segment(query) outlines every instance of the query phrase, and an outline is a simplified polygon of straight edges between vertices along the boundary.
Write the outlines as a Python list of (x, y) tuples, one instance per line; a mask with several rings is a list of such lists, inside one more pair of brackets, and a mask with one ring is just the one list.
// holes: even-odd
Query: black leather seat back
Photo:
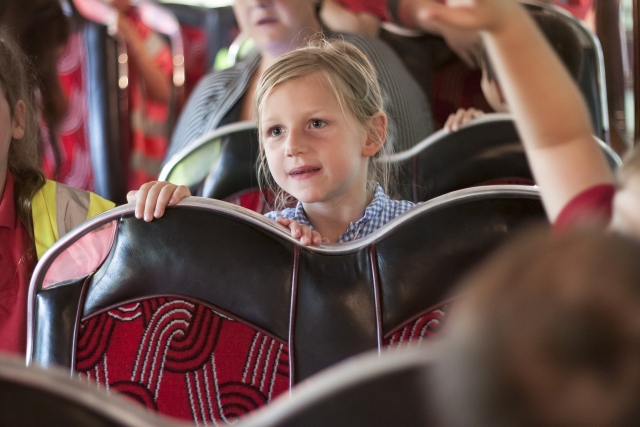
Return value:
[(213, 163), (209, 173), (203, 182), (197, 195), (204, 197), (223, 200), (243, 191), (259, 187), (257, 175), (257, 165), (259, 154), (259, 145), (257, 131), (254, 130), (230, 134), (221, 141), (219, 158)]
[(101, 389), (82, 383), (75, 378), (70, 378), (68, 373), (55, 369), (46, 370), (24, 366), (24, 361), (2, 356), (0, 360), (0, 424), (4, 427), (41, 426), (60, 427), (84, 427), (88, 426), (103, 427), (165, 427), (170, 426), (179, 427), (188, 425), (177, 422), (173, 419), (163, 419), (134, 406), (123, 398), (112, 395)]
[(273, 402), (271, 406), (255, 413), (239, 423), (237, 427), (291, 427), (295, 426), (316, 427), (330, 426), (335, 427), (367, 426), (374, 427), (402, 426), (407, 427), (437, 427), (437, 421), (431, 383), (433, 354), (428, 347), (387, 352), (381, 355), (373, 353), (356, 357), (318, 375), (314, 376), (313, 380), (302, 384), (292, 391), (291, 395)]
[[(457, 131), (449, 133), (443, 130), (437, 132), (409, 150), (379, 160), (395, 163), (400, 170), (400, 182), (398, 186), (398, 192), (402, 198), (419, 202), (425, 201), (453, 191), (476, 186), (503, 184), (532, 185), (534, 182), (520, 137), (510, 115), (506, 114), (488, 114), (468, 124)], [(614, 170), (621, 164), (621, 160), (610, 147), (598, 140), (609, 165)]]
[[(74, 366), (74, 348), (81, 320), (109, 309), (150, 297), (179, 298), (205, 302), (219, 312), (244, 320), (288, 345), (293, 384), (343, 359), (370, 349), (382, 348), (389, 333), (446, 299), (457, 279), (497, 245), (525, 223), (545, 218), (536, 190), (528, 187), (504, 186), (469, 189), (423, 204), (367, 237), (350, 243), (317, 248), (303, 247), (270, 221), (260, 215), (226, 203), (207, 199), (188, 199), (180, 206), (169, 210), (162, 219), (147, 223), (133, 218), (133, 206), (124, 206), (93, 220), (58, 244), (41, 263), (41, 269), (34, 274), (34, 313), (31, 357), (39, 363)], [(80, 235), (116, 218), (121, 218), (113, 247), (103, 265), (91, 276), (54, 284), (42, 290), (40, 282), (50, 262)]]

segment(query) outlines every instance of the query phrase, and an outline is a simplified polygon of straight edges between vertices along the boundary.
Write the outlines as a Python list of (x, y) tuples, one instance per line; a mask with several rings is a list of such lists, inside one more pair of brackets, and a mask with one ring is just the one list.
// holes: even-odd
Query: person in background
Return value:
[(640, 242), (625, 237), (586, 229), (560, 235), (550, 235), (547, 228), (535, 228), (501, 248), (463, 281), (450, 321), (443, 329), (438, 356), (433, 365), (432, 385), (443, 427), (562, 426), (640, 426), (640, 253)]
[(386, 0), (322, 0), (320, 12), (320, 17), (323, 23), (333, 31), (347, 33), (356, 33), (365, 34), (373, 37), (377, 37), (379, 33), (381, 23), (387, 20)]
[(626, 157), (616, 180), (593, 134), (589, 112), (580, 91), (526, 10), (514, 0), (449, 0), (447, 5), (434, 4), (429, 10), (429, 18), (443, 24), (467, 30), (481, 31), (483, 42), (496, 73), (505, 99), (514, 117), (535, 181), (539, 186), (543, 204), (549, 219), (559, 231), (585, 224), (607, 227), (613, 231), (640, 237), (640, 146), (636, 146)]
[[(46, 180), (42, 172), (38, 154), (40, 139), (34, 81), (30, 66), (24, 54), (6, 31), (0, 29), (0, 351), (22, 354), (26, 351), (27, 299), (29, 282), (36, 263), (55, 242), (80, 223), (111, 208), (115, 205), (92, 193), (80, 190), (52, 181)], [(139, 191), (128, 194), (129, 201), (137, 203), (136, 216), (149, 221), (164, 214), (165, 207), (189, 195), (188, 188), (166, 183), (151, 182), (143, 185)]]
[(33, 62), (34, 71), (37, 77), (38, 98), (40, 110), (43, 136), (41, 145), (35, 155), (41, 160), (46, 149), (51, 151), (52, 164), (47, 164), (47, 175), (58, 180), (63, 159), (62, 149), (59, 139), (59, 128), (67, 112), (68, 102), (57, 73), (57, 64), (63, 52), (69, 33), (69, 23), (63, 12), (60, 2), (56, 0), (1, 0), (0, 5), (0, 28), (4, 27), (11, 36), (19, 43), (20, 47)]
[[(577, 34), (560, 19), (552, 15), (533, 11), (531, 15), (553, 49), (565, 66), (574, 81), (578, 82), (582, 71), (583, 55), (583, 49)], [(482, 55), (480, 61), (482, 73), (481, 87), (486, 100), (495, 112), (509, 113), (509, 108), (503, 95), (498, 79), (485, 50), (481, 48)], [(447, 131), (455, 131), (476, 118), (482, 116), (485, 112), (471, 107), (470, 109), (461, 109), (450, 115), (444, 126)]]
[[(480, 65), (477, 61), (480, 46), (478, 44), (479, 36), (477, 31), (460, 28), (456, 28), (445, 25), (438, 21), (432, 19), (429, 11), (432, 5), (445, 2), (442, 0), (388, 0), (388, 10), (394, 22), (406, 28), (423, 31), (427, 33), (442, 36), (447, 44), (466, 65), (472, 68), (476, 68)], [(551, 3), (553, 0), (540, 0), (544, 3)]]
[(127, 47), (129, 63), (129, 79), (131, 127), (132, 135), (129, 158), (129, 189), (138, 188), (144, 183), (157, 178), (168, 146), (168, 131), (166, 123), (168, 116), (168, 106), (172, 95), (171, 78), (173, 70), (172, 55), (166, 41), (143, 23), (136, 8), (132, 6), (130, 0), (108, 0), (109, 4), (118, 12), (118, 19), (110, 31), (122, 37)]
[[(234, 12), (242, 33), (255, 41), (256, 49), (231, 68), (204, 76), (191, 94), (178, 120), (165, 161), (197, 139), (225, 124), (254, 119), (252, 106), (255, 89), (262, 73), (282, 55), (308, 43), (309, 39), (319, 34), (323, 29), (316, 12), (317, 0), (234, 0)], [(433, 130), (430, 108), (422, 91), (395, 53), (384, 42), (364, 35), (340, 34), (325, 30), (324, 37), (344, 39), (359, 48), (370, 60), (375, 69), (383, 94), (389, 118), (388, 143), (397, 151), (407, 149), (431, 134)]]

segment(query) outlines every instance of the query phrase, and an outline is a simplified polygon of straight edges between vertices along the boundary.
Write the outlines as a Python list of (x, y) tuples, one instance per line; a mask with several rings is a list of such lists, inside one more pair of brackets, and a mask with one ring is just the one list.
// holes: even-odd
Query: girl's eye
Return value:
[(281, 135), (282, 135), (283, 131), (281, 127), (277, 126), (274, 126), (267, 131), (268, 136), (273, 137), (277, 137)]
[(327, 123), (323, 120), (319, 119), (312, 119), (310, 123), (312, 128), (321, 128), (325, 126), (326, 124)]

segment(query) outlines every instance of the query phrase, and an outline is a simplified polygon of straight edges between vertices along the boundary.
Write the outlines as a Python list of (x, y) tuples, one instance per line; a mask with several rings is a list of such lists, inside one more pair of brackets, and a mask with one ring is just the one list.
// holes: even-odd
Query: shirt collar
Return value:
[[(372, 200), (365, 210), (363, 217), (353, 223), (351, 223), (347, 230), (343, 235), (349, 233), (354, 227), (358, 227), (367, 223), (371, 220), (378, 217), (381, 213), (386, 203), (386, 199), (388, 198), (380, 185), (376, 182), (376, 189)], [(313, 230), (315, 230), (307, 218), (303, 207), (302, 202), (298, 201), (294, 211), (294, 219), (298, 221), (300, 224), (308, 226)]]
[(365, 210), (364, 216), (354, 224), (366, 223), (380, 215), (383, 209), (386, 202), (387, 197), (382, 188), (379, 184), (376, 184), (376, 189), (372, 200)]
[(3, 196), (0, 202), (0, 227), (15, 229), (17, 223), (17, 219), (14, 202), (14, 181), (11, 173), (7, 170), (5, 186)]

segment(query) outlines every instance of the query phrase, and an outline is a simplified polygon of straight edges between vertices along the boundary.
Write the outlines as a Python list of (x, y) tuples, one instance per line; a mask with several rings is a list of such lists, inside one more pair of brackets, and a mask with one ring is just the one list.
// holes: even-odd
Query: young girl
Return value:
[[(280, 211), (271, 212), (266, 215), (291, 230), (291, 234), (305, 245), (319, 245), (323, 242), (345, 242), (364, 237), (413, 206), (411, 202), (390, 200), (385, 191), (388, 187), (391, 173), (387, 166), (374, 161), (385, 145), (387, 121), (380, 89), (372, 66), (358, 49), (345, 42), (323, 42), (323, 44), (299, 49), (283, 56), (266, 71), (261, 78), (255, 95), (255, 104), (261, 151), (261, 173), (268, 188), (277, 195)], [(295, 208), (283, 209), (288, 194), (298, 200)]]
[[(50, 181), (46, 181), (40, 169), (39, 148), (39, 127), (31, 75), (23, 54), (5, 31), (0, 31), (0, 352), (24, 353), (26, 345), (26, 313), (28, 284), (36, 262), (55, 241), (81, 222), (113, 207), (113, 204), (93, 194)], [(137, 201), (136, 216), (150, 220), (163, 214), (165, 205), (175, 203), (188, 194), (188, 189), (165, 183), (150, 183), (144, 185), (138, 193), (133, 192), (128, 195), (129, 201)]]
[(599, 147), (593, 138), (589, 115), (581, 94), (566, 70), (523, 7), (513, 0), (449, 0), (447, 5), (433, 4), (429, 12), (430, 18), (444, 24), (464, 29), (480, 31), (495, 70), (506, 100), (510, 107), (519, 130), (534, 177), (540, 188), (543, 202), (549, 218), (560, 229), (586, 222), (610, 225), (611, 229), (640, 237), (640, 148), (636, 147), (626, 159), (617, 183)]

